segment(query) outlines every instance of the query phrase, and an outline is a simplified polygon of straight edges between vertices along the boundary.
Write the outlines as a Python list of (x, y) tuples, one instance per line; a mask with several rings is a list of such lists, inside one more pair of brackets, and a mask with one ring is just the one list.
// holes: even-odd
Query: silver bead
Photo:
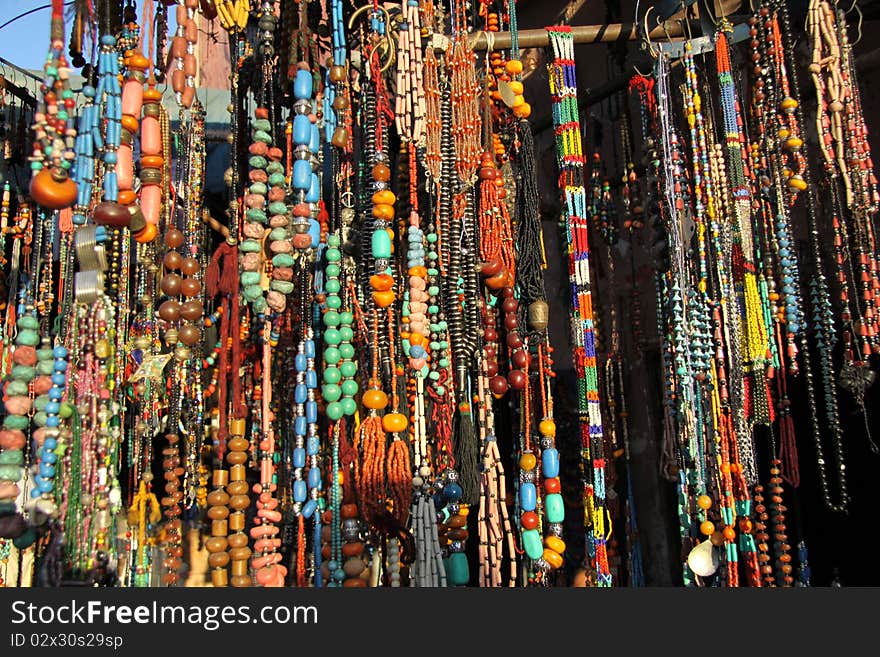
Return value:
[(547, 572), (551, 570), (551, 566), (541, 557), (533, 562), (535, 569), (540, 571)]
[(562, 523), (549, 523), (545, 526), (545, 530), (547, 534), (558, 537), (562, 537), (563, 531), (563, 527)]
[(300, 99), (295, 102), (293, 106), (293, 110), (295, 114), (307, 115), (312, 111), (311, 102), (307, 99)]
[(343, 538), (350, 541), (358, 538), (360, 529), (358, 520), (353, 518), (344, 519), (342, 525), (342, 534)]

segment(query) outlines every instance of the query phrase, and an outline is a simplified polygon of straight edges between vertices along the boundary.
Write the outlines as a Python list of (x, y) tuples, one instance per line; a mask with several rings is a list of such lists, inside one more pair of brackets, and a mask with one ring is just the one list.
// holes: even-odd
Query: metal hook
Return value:
[(396, 58), (396, 47), (394, 41), (388, 33), (384, 38), (384, 40), (387, 44), (386, 53), (387, 51), (387, 61), (385, 65), (380, 68), (380, 72), (385, 73), (383, 72), (387, 71), (394, 62)]
[(644, 78), (649, 78), (653, 76), (653, 72), (648, 72), (650, 73), (646, 75), (640, 71), (640, 70), (636, 65), (632, 65), (633, 70), (641, 77)]
[[(684, 19), (679, 19), (678, 23), (679, 22), (682, 26), (682, 32), (687, 34), (687, 41), (690, 42), (693, 40), (692, 32), (690, 26), (690, 22), (686, 11)], [(668, 31), (667, 34), (668, 37)]]
[(709, 5), (709, 0), (701, 0), (707, 11), (708, 17), (711, 21), (713, 23), (713, 27), (718, 28), (719, 22), (715, 17), (714, 14)]
[[(648, 27), (648, 18), (652, 10), (655, 10), (654, 6), (650, 6), (646, 11), (644, 19), (645, 37), (649, 52), (655, 60), (658, 56), (658, 51), (655, 50), (651, 41), (650, 35), (650, 31)], [(665, 23), (664, 25), (664, 32), (665, 30)]]
[(852, 5), (849, 11), (855, 10), (859, 15), (857, 27), (858, 37), (851, 45), (851, 47), (855, 47), (861, 40), (863, 35), (862, 28), (864, 18), (863, 13), (858, 5), (858, 0), (853, 0)]

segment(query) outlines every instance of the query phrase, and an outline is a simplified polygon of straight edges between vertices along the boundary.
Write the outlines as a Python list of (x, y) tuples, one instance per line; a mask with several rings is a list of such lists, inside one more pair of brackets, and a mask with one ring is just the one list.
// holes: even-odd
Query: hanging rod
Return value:
[[(639, 25), (632, 23), (610, 23), (612, 24), (575, 26), (571, 28), (574, 43), (579, 44), (601, 43), (638, 40), (639, 36)], [(487, 50), (490, 38), (494, 49), (507, 49), (511, 47), (511, 32), (493, 32), (491, 37), (487, 37), (488, 32), (481, 31), (471, 34), (470, 45), (475, 50)], [(520, 48), (549, 46), (549, 36), (545, 29), (528, 29), (518, 31), (518, 44)], [(681, 21), (668, 21), (663, 25), (659, 25), (650, 32), (650, 41), (665, 41), (671, 38), (680, 38), (685, 36)], [(699, 23), (693, 20), (692, 29), (696, 34), (699, 30)]]

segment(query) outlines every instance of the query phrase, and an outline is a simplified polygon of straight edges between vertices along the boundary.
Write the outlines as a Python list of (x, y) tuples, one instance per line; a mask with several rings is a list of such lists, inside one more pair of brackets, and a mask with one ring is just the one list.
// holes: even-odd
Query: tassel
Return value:
[(385, 499), (385, 475), (386, 435), (382, 426), (382, 419), (375, 414), (366, 418), (359, 427), (356, 447), (359, 446), (360, 462), (355, 461), (355, 484), (365, 518), (370, 521), (383, 510)]
[(238, 289), (238, 265), (237, 248), (224, 241), (217, 248), (206, 270), (205, 279), (206, 290), (211, 297), (221, 293), (231, 295)]
[(478, 441), (471, 412), (470, 404), (465, 401), (459, 404), (459, 422), (455, 445), (455, 457), (459, 472), (459, 481), (463, 494), (461, 502), (465, 504), (474, 505), (479, 502), (479, 476), (478, 453)]
[(73, 218), (73, 212), (71, 208), (64, 208), (59, 211), (59, 229), (61, 233), (72, 233), (74, 229)]
[(398, 439), (392, 441), (388, 454), (387, 461), (388, 485), (393, 505), (392, 513), (401, 525), (406, 525), (408, 518), (408, 506), (412, 496), (412, 479), (410, 461), (409, 446), (405, 441)]

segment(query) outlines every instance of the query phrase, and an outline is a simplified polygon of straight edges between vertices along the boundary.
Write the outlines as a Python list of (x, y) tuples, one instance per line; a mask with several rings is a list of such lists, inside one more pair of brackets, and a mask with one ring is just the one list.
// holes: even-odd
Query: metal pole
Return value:
[[(574, 42), (578, 44), (603, 43), (619, 41), (630, 41), (639, 39), (639, 25), (632, 23), (614, 23), (602, 25), (573, 26), (571, 30)], [(475, 50), (487, 50), (491, 40), (493, 49), (506, 49), (511, 47), (511, 32), (491, 32), (479, 31), (470, 35), (471, 47)], [(550, 45), (547, 31), (543, 29), (518, 30), (518, 43), (520, 48), (540, 47)], [(668, 21), (663, 25), (659, 25), (650, 31), (650, 39), (655, 42), (684, 37), (681, 21)]]

